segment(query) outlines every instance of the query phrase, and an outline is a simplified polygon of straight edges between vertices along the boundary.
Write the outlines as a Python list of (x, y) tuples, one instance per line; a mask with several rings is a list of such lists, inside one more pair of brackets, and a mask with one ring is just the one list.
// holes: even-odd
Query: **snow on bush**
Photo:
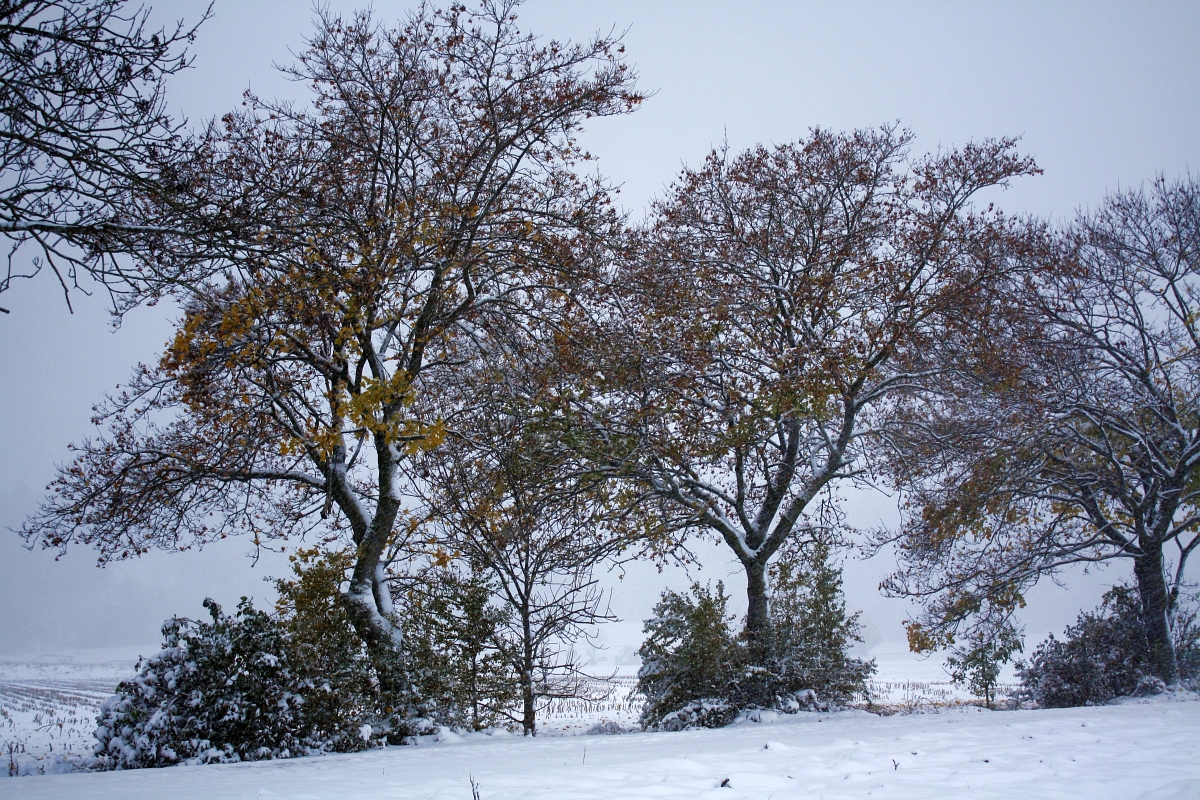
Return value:
[(865, 662), (849, 655), (851, 644), (862, 640), (858, 613), (847, 616), (842, 588), (841, 569), (831, 561), (832, 543), (819, 538), (812, 541), (785, 547), (771, 568), (772, 604), (775, 650), (775, 669), (784, 685), (782, 693), (803, 708), (816, 711), (817, 695), (826, 703), (843, 704), (855, 696), (866, 692), (866, 682), (875, 671), (874, 661)]
[(139, 663), (135, 677), (118, 685), (116, 693), (102, 704), (97, 722), (94, 768), (117, 769), (283, 758), (317, 752), (362, 750), (385, 740), (400, 743), (413, 734), (434, 732), (434, 722), (418, 714), (415, 698), (384, 698), (371, 663), (339, 604), (322, 601), (321, 581), (337, 570), (318, 560), (311, 573), (293, 582), (280, 582), (282, 613), (274, 616), (254, 608), (244, 597), (233, 617), (225, 614), (216, 602), (205, 600), (212, 622), (173, 618), (163, 625), (164, 647), (160, 653)]
[(514, 704), (519, 697), (519, 677), (513, 667), (513, 659), (501, 641), (500, 629), (511, 620), (511, 612), (493, 602), (499, 587), (477, 564), (460, 570), (461, 565), (449, 564), (427, 570), (395, 599), (402, 612), (402, 624), (410, 656), (409, 675), (430, 713), (442, 724), (477, 732), (511, 721)]
[(875, 665), (848, 656), (849, 643), (859, 640), (857, 615), (846, 617), (839, 569), (829, 563), (829, 544), (818, 541), (787, 549), (772, 568), (772, 615), (774, 632), (771, 653), (756, 653), (732, 630), (723, 583), (714, 590), (694, 584), (690, 596), (667, 590), (645, 626), (647, 637), (639, 652), (643, 665), (639, 673), (639, 689), (647, 698), (641, 721), (645, 727), (667, 730), (724, 726), (738, 718), (739, 712), (755, 709), (774, 709), (790, 713), (802, 710), (825, 710), (864, 691)]
[(646, 639), (638, 652), (643, 664), (638, 673), (638, 690), (647, 698), (641, 719), (644, 726), (676, 729), (693, 726), (718, 727), (729, 723), (736, 713), (723, 698), (727, 695), (729, 677), (736, 659), (736, 646), (729, 628), (730, 619), (726, 611), (728, 598), (720, 581), (714, 592), (697, 584), (692, 585), (690, 596), (666, 590), (654, 610), (654, 617), (645, 623)]
[[(1153, 694), (1166, 690), (1163, 682), (1152, 675), (1149, 646), (1142, 623), (1140, 602), (1136, 590), (1129, 586), (1116, 586), (1106, 593), (1101, 607), (1095, 612), (1082, 613), (1075, 624), (1066, 628), (1064, 640), (1052, 635), (1038, 646), (1028, 662), (1017, 662), (1017, 673), (1022, 685), (1022, 695), (1043, 707), (1057, 708), (1103, 704), (1116, 697)], [(1181, 615), (1175, 622), (1176, 649), (1182, 675), (1188, 682), (1200, 677), (1200, 633), (1194, 624), (1195, 614)]]
[(173, 617), (163, 625), (165, 645), (161, 653), (139, 662), (136, 677), (119, 685), (116, 694), (102, 703), (97, 726), (96, 766), (101, 769), (157, 767), (180, 763), (226, 762), (288, 756), (323, 746), (303, 713), (303, 693), (314, 688), (302, 685), (288, 657), (284, 638), (276, 622), (243, 599), (234, 617), (225, 616), (213, 600), (204, 601), (212, 616), (211, 623)]

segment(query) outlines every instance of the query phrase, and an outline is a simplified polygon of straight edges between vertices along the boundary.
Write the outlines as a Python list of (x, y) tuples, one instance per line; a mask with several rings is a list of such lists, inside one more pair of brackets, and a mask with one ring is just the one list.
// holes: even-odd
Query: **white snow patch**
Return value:
[(472, 778), (483, 800), (597, 800), (601, 798), (808, 798), (812, 797), (922, 799), (1113, 798), (1178, 800), (1200, 797), (1200, 702), (1177, 700), (1078, 709), (984, 712), (950, 709), (938, 714), (881, 717), (861, 712), (786, 714), (777, 720), (722, 729), (593, 737), (523, 737), (474, 734), (420, 747), (396, 747), (364, 753), (278, 761), (108, 773), (79, 773), (0, 781), (0, 796), (32, 800), (116, 800), (130, 797), (199, 800), (253, 796), (261, 792), (299, 800), (332, 800), (336, 798), (470, 798)]
[[(881, 685), (893, 694), (907, 692), (917, 714), (882, 717), (863, 711), (745, 714), (742, 724), (719, 730), (649, 733), (635, 730), (640, 701), (632, 674), (613, 676), (609, 697), (598, 704), (556, 700), (539, 721), (539, 737), (527, 738), (499, 728), (469, 734), (442, 729), (417, 746), (280, 761), (107, 773), (37, 774), (63, 772), (91, 749), (96, 704), (133, 670), (129, 663), (89, 664), (50, 658), (0, 665), (0, 694), (6, 714), (0, 721), (0, 743), (19, 741), (25, 749), (16, 759), (27, 778), (0, 781), (0, 799), (46, 800), (68, 797), (92, 800), (169, 797), (173, 800), (267, 796), (312, 800), (343, 798), (470, 798), (473, 777), (482, 800), (599, 800), (603, 798), (790, 798), (831, 797), (912, 800), (919, 798), (1120, 798), (1169, 800), (1200, 799), (1200, 694), (1183, 691), (1127, 700), (1099, 708), (989, 712), (978, 708), (924, 702), (957, 693), (933, 665), (897, 652), (884, 654)], [(577, 736), (621, 731), (627, 735)]]

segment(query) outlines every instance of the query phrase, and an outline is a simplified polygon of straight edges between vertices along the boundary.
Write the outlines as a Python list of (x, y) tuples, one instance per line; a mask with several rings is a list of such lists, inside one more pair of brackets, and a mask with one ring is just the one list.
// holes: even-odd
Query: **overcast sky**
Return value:
[[(1173, 178), (1200, 167), (1200, 3), (983, 3), (623, 2), (531, 0), (519, 11), (522, 27), (557, 39), (580, 39), (611, 30), (623, 31), (627, 54), (652, 97), (633, 116), (595, 121), (582, 138), (604, 174), (622, 186), (622, 203), (635, 218), (685, 164), (696, 164), (723, 139), (734, 149), (796, 140), (814, 126), (840, 130), (898, 121), (916, 133), (915, 151), (925, 151), (985, 137), (1016, 135), (1045, 171), (992, 198), (1007, 211), (1064, 220), (1118, 188), (1135, 187), (1161, 173)], [(68, 444), (89, 435), (90, 407), (125, 378), (137, 361), (152, 361), (170, 333), (171, 308), (138, 309), (114, 332), (99, 297), (76, 297), (73, 316), (50, 280), (39, 279), (15, 286), (3, 299), (12, 314), (0, 317), (0, 527), (15, 527), (34, 510), (56, 464), (68, 459)], [(253, 566), (242, 541), (182, 554), (159, 553), (96, 570), (94, 553), (80, 549), (55, 562), (52, 554), (25, 552), (13, 533), (0, 530), (0, 655), (120, 646), (147, 652), (155, 646), (161, 621), (172, 613), (197, 616), (206, 593), (229, 605), (243, 593), (270, 600), (263, 577), (286, 572), (286, 560), (270, 554)], [(311, 7), (302, 0), (216, 0), (213, 18), (204, 25), (193, 48), (196, 65), (169, 85), (170, 102), (196, 125), (237, 106), (245, 88), (265, 96), (304, 98), (303, 87), (281, 79), (272, 65), (288, 63), (311, 27)], [(1120, 565), (1090, 576), (1067, 576), (1071, 588), (1038, 587), (1024, 616), (1031, 645), (1096, 603), (1104, 586), (1126, 578), (1126, 568)], [(602, 634), (613, 646), (637, 644), (641, 622), (664, 585), (685, 586), (690, 576), (641, 566), (614, 583), (613, 607), (626, 621)], [(889, 566), (885, 557), (847, 565), (847, 603), (866, 612), (873, 639), (900, 640), (905, 604), (880, 598), (875, 586)], [(891, 519), (887, 498), (850, 495), (851, 521), (870, 525)], [(197, 19), (206, 2), (152, 2), (159, 20)], [(415, 4), (375, 0), (377, 18), (394, 21)], [(729, 557), (712, 547), (704, 575), (720, 576), (729, 570)], [(349, 12), (361, 3), (333, 2), (332, 8)], [(736, 578), (729, 583), (736, 596), (744, 587)]]

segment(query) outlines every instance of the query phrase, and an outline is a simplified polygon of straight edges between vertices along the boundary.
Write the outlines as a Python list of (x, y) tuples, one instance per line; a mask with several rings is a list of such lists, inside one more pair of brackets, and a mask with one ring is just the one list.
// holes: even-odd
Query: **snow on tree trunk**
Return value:
[(1171, 604), (1164, 576), (1164, 567), (1162, 551), (1160, 545), (1148, 547), (1144, 554), (1135, 560), (1135, 575), (1142, 607), (1142, 618), (1150, 653), (1149, 661), (1155, 675), (1169, 685), (1178, 685), (1180, 676), (1170, 622)]

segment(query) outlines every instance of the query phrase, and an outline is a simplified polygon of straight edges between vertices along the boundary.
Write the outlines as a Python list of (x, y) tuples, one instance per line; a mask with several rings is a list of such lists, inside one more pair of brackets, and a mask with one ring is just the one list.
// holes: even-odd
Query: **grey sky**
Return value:
[[(694, 164), (725, 138), (732, 148), (797, 139), (814, 125), (839, 130), (897, 120), (914, 131), (919, 152), (990, 136), (1019, 135), (1046, 173), (989, 198), (1010, 212), (1065, 218), (1117, 188), (1135, 186), (1161, 172), (1170, 178), (1200, 167), (1200, 3), (1022, 3), (578, 2), (531, 0), (520, 11), (523, 28), (551, 37), (581, 39), (599, 31), (628, 29), (624, 41), (645, 89), (657, 93), (630, 117), (597, 121), (582, 138), (604, 174), (623, 186), (622, 202), (636, 217), (686, 163)], [(0, 526), (17, 526), (32, 510), (70, 443), (89, 434), (90, 406), (124, 379), (138, 360), (150, 361), (169, 336), (170, 308), (139, 309), (112, 333), (100, 298), (78, 298), (72, 317), (52, 281), (41, 279), (15, 286), (2, 303), (14, 312), (0, 319)], [(205, 593), (231, 604), (240, 595), (269, 596), (261, 577), (287, 569), (280, 557), (268, 557), (252, 569), (242, 541), (185, 554), (158, 554), (97, 571), (93, 552), (75, 551), (56, 564), (50, 554), (24, 552), (10, 532), (0, 537), (0, 653), (121, 645), (153, 646), (161, 620), (172, 613), (198, 614)], [(271, 64), (288, 62), (310, 27), (311, 7), (301, 0), (216, 0), (215, 15), (199, 32), (195, 68), (170, 84), (170, 101), (196, 124), (235, 107), (247, 86), (262, 95), (303, 98), (303, 87), (282, 80)], [(1050, 586), (1035, 591), (1026, 617), (1032, 641), (1072, 620), (1079, 607), (1095, 605), (1101, 585), (1125, 578), (1123, 567), (1115, 566), (1067, 591)], [(614, 609), (629, 621), (605, 634), (612, 643), (632, 643), (662, 585), (686, 583), (686, 575), (639, 566), (614, 585)], [(887, 565), (878, 561), (846, 568), (849, 605), (866, 610), (879, 636), (897, 640), (905, 606), (878, 598), (875, 586)], [(888, 516), (887, 500), (854, 495), (848, 504), (854, 521), (870, 524)], [(205, 2), (155, 0), (156, 17), (196, 19)], [(414, 4), (375, 0), (377, 17), (392, 21)], [(714, 548), (711, 575), (723, 574), (728, 558)], [(348, 11), (358, 3), (334, 2), (333, 8)]]

